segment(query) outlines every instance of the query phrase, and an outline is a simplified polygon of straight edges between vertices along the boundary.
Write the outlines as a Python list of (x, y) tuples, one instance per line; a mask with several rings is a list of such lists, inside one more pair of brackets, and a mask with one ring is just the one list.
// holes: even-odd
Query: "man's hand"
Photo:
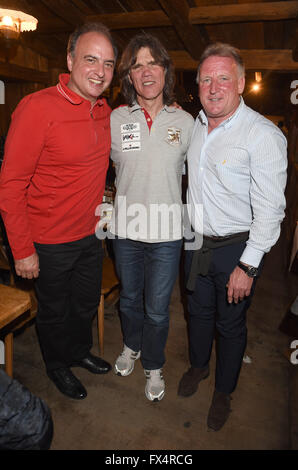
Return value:
[(182, 109), (182, 106), (180, 105), (175, 101), (169, 106), (172, 107), (173, 107), (177, 109)]
[(237, 265), (231, 274), (227, 285), (228, 291), (227, 289), (227, 294), (228, 302), (232, 304), (233, 300), (236, 304), (239, 301), (243, 300), (245, 296), (249, 296), (251, 288), (253, 282), (253, 278), (251, 278), (240, 268)]
[(18, 275), (24, 278), (30, 279), (37, 278), (39, 275), (39, 259), (37, 253), (35, 253), (24, 259), (16, 260), (15, 261), (15, 267), (17, 275)]

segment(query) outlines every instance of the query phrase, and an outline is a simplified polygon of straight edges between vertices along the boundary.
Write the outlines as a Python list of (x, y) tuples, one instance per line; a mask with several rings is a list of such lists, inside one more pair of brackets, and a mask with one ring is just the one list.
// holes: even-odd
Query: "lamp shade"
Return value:
[(20, 33), (26, 31), (34, 31), (37, 27), (38, 20), (36, 18), (21, 11), (0, 8), (0, 33), (7, 39), (17, 39)]

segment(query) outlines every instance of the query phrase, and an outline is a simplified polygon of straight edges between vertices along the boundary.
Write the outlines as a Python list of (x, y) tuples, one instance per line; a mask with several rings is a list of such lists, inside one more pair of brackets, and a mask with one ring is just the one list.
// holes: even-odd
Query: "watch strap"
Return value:
[(239, 267), (250, 277), (256, 277), (258, 273), (258, 268), (257, 268), (253, 266), (249, 266), (245, 265), (239, 261), (238, 263), (238, 267)]

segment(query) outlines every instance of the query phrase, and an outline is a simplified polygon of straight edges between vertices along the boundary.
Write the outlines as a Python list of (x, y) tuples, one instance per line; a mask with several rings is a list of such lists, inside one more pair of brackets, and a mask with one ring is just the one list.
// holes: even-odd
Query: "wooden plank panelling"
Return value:
[[(298, 14), (298, 1), (284, 1), (282, 2), (263, 2), (256, 5), (255, 3), (239, 4), (219, 5), (196, 7), (189, 8), (189, 24), (212, 24), (259, 21), (274, 21), (286, 19), (296, 18)], [(161, 10), (155, 10), (151, 11), (139, 11), (123, 13), (92, 15), (85, 18), (86, 21), (98, 21), (102, 22), (112, 29), (120, 29), (167, 26), (173, 24), (168, 16)], [(173, 15), (175, 9), (173, 5)]]
[(33, 69), (19, 66), (3, 62), (0, 62), (0, 76), (5, 78), (6, 77), (11, 79), (20, 80), (31, 82), (47, 84), (49, 83), (49, 76), (48, 72), (43, 72)]
[[(295, 47), (293, 49), (292, 56), (294, 61), (298, 62), (298, 18), (296, 21), (296, 26), (295, 37), (296, 35)], [(298, 67), (298, 64), (297, 65)]]
[(280, 2), (273, 2), (238, 4), (206, 6), (190, 8), (189, 15), (189, 19), (190, 23), (195, 24), (232, 23), (239, 22), (280, 20), (287, 19), (296, 18), (298, 14), (298, 1), (284, 1)]
[(161, 10), (156, 10), (152, 11), (137, 11), (130, 13), (126, 13), (104, 14), (88, 16), (84, 19), (91, 22), (98, 21), (104, 23), (108, 27), (113, 30), (136, 28), (139, 28), (167, 26), (171, 25), (171, 22), (167, 15)]
[[(247, 70), (265, 70), (288, 71), (298, 71), (298, 63), (293, 60), (291, 50), (240, 50)], [(170, 51), (170, 55), (177, 70), (196, 70), (198, 63), (198, 61), (192, 59), (190, 55), (184, 51)]]
[(200, 34), (199, 30), (197, 28), (190, 24), (188, 19), (189, 13), (189, 8), (186, 0), (159, 0), (160, 4), (170, 19), (173, 26), (185, 47), (186, 49), (194, 59), (199, 59), (205, 46), (205, 42)]

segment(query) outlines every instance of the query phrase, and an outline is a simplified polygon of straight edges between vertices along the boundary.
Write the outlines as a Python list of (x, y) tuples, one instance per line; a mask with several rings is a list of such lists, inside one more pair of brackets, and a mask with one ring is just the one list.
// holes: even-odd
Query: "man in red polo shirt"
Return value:
[(110, 364), (90, 354), (92, 343), (92, 320), (97, 310), (100, 294), (102, 255), (101, 242), (95, 237), (95, 226), (98, 221), (95, 211), (103, 196), (110, 151), (110, 108), (100, 96), (111, 83), (117, 53), (108, 29), (102, 24), (95, 23), (82, 25), (70, 36), (67, 54), (67, 63), (70, 74), (60, 74), (58, 85), (26, 96), (19, 104), (14, 112), (6, 141), (5, 154), (0, 180), (0, 208), (15, 261), (16, 273), (24, 278), (36, 279), (35, 286), (38, 300), (37, 329), (48, 375), (60, 391), (71, 398), (82, 399), (87, 396), (86, 390), (69, 368), (73, 366), (83, 367), (96, 374), (107, 373), (111, 368)]

